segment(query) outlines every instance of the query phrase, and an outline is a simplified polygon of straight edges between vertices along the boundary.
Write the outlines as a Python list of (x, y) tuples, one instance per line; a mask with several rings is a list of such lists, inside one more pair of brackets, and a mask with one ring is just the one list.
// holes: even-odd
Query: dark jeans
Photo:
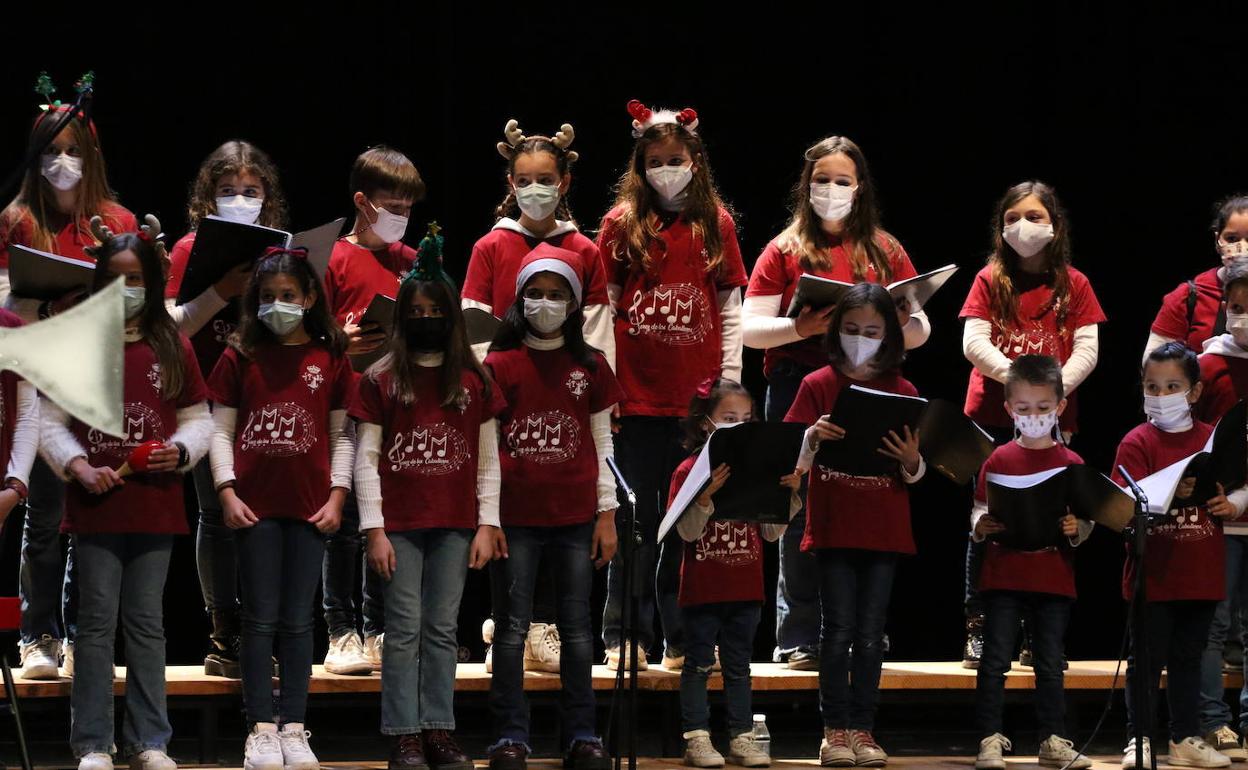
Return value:
[[(1200, 726), (1200, 673), (1202, 656), (1217, 603), (1212, 601), (1148, 602), (1147, 636), (1149, 669), (1146, 673), (1149, 689), (1150, 716), (1154, 714), (1159, 695), (1160, 678), (1163, 666), (1167, 674), (1166, 694), (1169, 707), (1171, 740), (1177, 743), (1189, 737), (1201, 737)], [(1134, 727), (1143, 716), (1135, 713), (1132, 680), (1135, 668), (1135, 659), (1133, 654), (1128, 658), (1126, 694), (1129, 736), (1134, 734)], [(1134, 650), (1135, 639), (1133, 634), (1132, 645)]]
[(872, 730), (879, 699), (879, 686), (883, 657), (882, 643), (887, 613), (898, 557), (895, 553), (845, 549), (822, 549), (817, 552), (822, 620), (819, 675), (821, 712), (825, 728)]
[[(978, 580), (986, 546), (984, 542), (976, 542), (969, 534), (966, 555), (964, 577), (964, 611), (967, 618), (982, 616), (985, 610), (977, 588)], [(1013, 429), (989, 426), (983, 429), (993, 438), (994, 444), (999, 446), (1013, 439)]]
[(325, 547), (323, 535), (312, 525), (302, 519), (263, 519), (252, 527), (236, 530), (242, 594), (242, 621), (241, 662), (245, 711), (247, 722), (274, 722), (272, 690), (272, 656), (276, 637), (281, 683), (278, 715), (283, 722), (304, 722), (313, 655), (314, 601)]
[[(557, 612), (556, 607), (555, 576), (552, 560), (548, 557), (539, 559), (537, 580), (534, 591), (531, 621), (535, 623), (555, 623)], [(496, 628), (506, 621), (508, 614), (507, 606), (508, 588), (506, 572), (501, 561), (493, 561), (488, 565), (490, 586), (491, 618), (496, 622)]]
[(234, 532), (224, 524), (222, 510), (212, 476), (209, 461), (206, 457), (191, 471), (199, 507), (196, 541), (196, 563), (204, 604), (208, 611), (232, 611), (238, 608), (238, 579), (237, 546)]
[(380, 576), (367, 567), (364, 551), (364, 539), (359, 530), (359, 514), (354, 493), (350, 493), (344, 505), (340, 529), (326, 538), (322, 577), (324, 615), (331, 639), (359, 629), (355, 596), (355, 590), (362, 574), (362, 601), (358, 609), (358, 614), (362, 615), (364, 636), (374, 636), (384, 632), (384, 591)]
[[(1226, 700), (1223, 673), (1223, 654), (1227, 642), (1233, 639), (1238, 641), (1236, 617), (1244, 597), (1248, 597), (1248, 537), (1229, 535), (1225, 537), (1226, 549), (1226, 599), (1218, 603), (1210, 627), (1201, 666), (1202, 671), (1201, 700), (1202, 717), (1201, 732), (1206, 735), (1224, 725), (1234, 724), (1231, 709)], [(1248, 718), (1248, 684), (1239, 692), (1241, 731)]]
[[(776, 645), (773, 658), (778, 662), (794, 651), (814, 652), (818, 649), (821, 618), (818, 588), (818, 562), (812, 553), (801, 551), (800, 546), (805, 527), (805, 510), (804, 504), (782, 536), (779, 546), (779, 575), (776, 594)], [(765, 404), (766, 421), (782, 422), (791, 406), (802, 380), (811, 370), (790, 362), (781, 362), (775, 366), (769, 378)], [(801, 495), (803, 502), (806, 497), (806, 481), (803, 477)]]
[[(656, 607), (664, 634), (667, 654), (675, 658), (683, 655), (683, 636), (677, 599), (680, 565), (684, 546), (674, 528), (657, 550), (655, 541), (659, 524), (665, 512), (672, 474), (686, 455), (680, 444), (682, 434), (677, 417), (630, 416), (622, 418), (619, 432), (615, 435), (615, 460), (637, 496), (637, 521), (643, 544), (635, 553), (635, 573), (646, 587), (641, 591), (635, 625), (640, 649), (644, 652), (654, 641), (654, 618)], [(622, 583), (620, 551), (609, 567), (607, 597), (603, 619), (603, 639), (608, 648), (619, 646), (622, 636), (621, 613), (626, 591)], [(622, 538), (626, 533), (626, 504), (622, 499), (617, 519), (617, 530)], [(653, 590), (648, 589), (653, 579)]]
[(686, 638), (685, 659), (680, 682), (680, 697), (683, 732), (710, 729), (707, 681), (714, 662), (715, 647), (718, 642), (723, 679), (723, 690), (729, 735), (735, 737), (752, 729), (750, 661), (754, 638), (761, 614), (761, 605), (757, 602), (726, 602), (682, 607)]
[(529, 743), (530, 719), (528, 700), (523, 688), (523, 648), (531, 620), (534, 587), (537, 580), (539, 556), (543, 554), (553, 563), (557, 582), (557, 620), (562, 644), (560, 666), (560, 715), (565, 746), (576, 740), (595, 740), (595, 698), (592, 686), (592, 644), (590, 616), (590, 597), (593, 581), (593, 568), (590, 551), (594, 523), (559, 527), (504, 527), (510, 557), (501, 563), (508, 589), (508, 619), (495, 630), (489, 703), (500, 743)]
[(981, 594), (985, 612), (984, 646), (977, 677), (976, 709), (978, 726), (983, 737), (1002, 732), (1002, 718), (1006, 673), (1010, 670), (1018, 638), (1020, 621), (1025, 618), (1032, 635), (1035, 682), (1035, 702), (1038, 731), (1042, 740), (1052, 735), (1065, 736), (1064, 717), (1065, 713), (1063, 660), (1064, 638), (1069, 619), (1072, 601), (1067, 597), (1031, 592), (991, 591)]
[(23, 526), (19, 570), (19, 594), (21, 602), (21, 642), (26, 643), (38, 642), (43, 635), (72, 642), (76, 636), (78, 594), (73, 540), (69, 542), (66, 556), (62, 562), (60, 527), (64, 510), (65, 484), (41, 458), (37, 458), (31, 472), (28, 498)]

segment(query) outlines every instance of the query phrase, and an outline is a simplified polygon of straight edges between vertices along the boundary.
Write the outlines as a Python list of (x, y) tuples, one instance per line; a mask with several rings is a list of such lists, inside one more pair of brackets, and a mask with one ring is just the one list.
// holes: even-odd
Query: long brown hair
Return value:
[[(575, 152), (557, 146), (552, 138), (544, 136), (529, 136), (514, 146), (507, 164), (507, 172), (509, 176), (514, 175), (517, 156), (524, 154), (535, 154), (541, 152), (550, 153), (555, 161), (558, 174), (562, 177), (570, 174), (572, 163), (577, 156)], [(508, 182), (505, 196), (495, 210), (496, 221), (505, 217), (518, 219), (520, 212), (515, 191)], [(575, 223), (568, 201), (568, 193), (561, 194), (555, 213), (556, 219)]]
[(615, 245), (612, 257), (629, 265), (630, 269), (641, 272), (649, 271), (653, 265), (649, 250), (650, 243), (662, 243), (657, 215), (659, 196), (646, 180), (645, 151), (650, 145), (675, 139), (686, 147), (697, 169), (687, 189), (687, 201), (681, 213), (692, 229), (694, 236), (701, 239), (706, 257), (706, 272), (718, 270), (723, 261), (724, 245), (719, 226), (720, 210), (729, 210), (715, 188), (705, 147), (701, 138), (697, 133), (675, 123), (658, 123), (647, 129), (636, 141), (630, 161), (619, 182), (615, 204), (622, 209), (619, 221), (621, 236)]
[(98, 291), (117, 278), (109, 274), (108, 265), (114, 256), (125, 251), (132, 251), (140, 261), (145, 287), (145, 304), (140, 314), (138, 327), (145, 341), (154, 351), (160, 366), (161, 396), (164, 401), (174, 400), (181, 394), (186, 378), (184, 370), (184, 352), (178, 327), (168, 314), (164, 300), (165, 279), (162, 261), (151, 241), (135, 233), (126, 233), (107, 238), (100, 246), (88, 248), (88, 254), (97, 261), (91, 290)]
[(413, 279), (403, 282), (395, 302), (392, 332), (388, 340), (386, 354), (369, 368), (365, 375), (376, 383), (382, 373), (391, 372), (394, 394), (403, 405), (408, 406), (415, 403), (414, 374), (418, 367), (416, 356), (408, 347), (404, 322), (409, 316), (415, 297), (419, 295), (436, 303), (448, 323), (448, 331), (441, 370), (440, 405), (444, 407), (458, 407), (463, 405), (463, 374), (465, 370), (475, 372), (482, 381), (484, 398), (489, 399), (492, 386), (492, 380), (474, 354), (469, 343), (459, 297), (455, 289), (442, 280), (424, 281)]
[(995, 208), (992, 223), (993, 251), (986, 261), (992, 270), (989, 288), (992, 317), (996, 326), (1003, 329), (1019, 321), (1018, 292), (1016, 285), (1021, 273), (1021, 256), (1004, 240), (1003, 233), (1005, 212), (1024, 198), (1034, 194), (1048, 212), (1054, 231), (1054, 238), (1035, 258), (1043, 259), (1046, 270), (1052, 273), (1052, 295), (1049, 301), (1037, 314), (1037, 319), (1053, 309), (1058, 327), (1065, 336), (1065, 321), (1069, 308), (1070, 282), (1069, 274), (1070, 254), (1070, 238), (1068, 217), (1053, 188), (1043, 182), (1032, 180), (1013, 185), (998, 202)]
[(832, 243), (810, 201), (810, 189), (816, 163), (821, 158), (838, 153), (846, 155), (855, 165), (858, 187), (851, 211), (843, 223), (843, 237), (854, 282), (865, 281), (868, 266), (874, 268), (878, 281), (885, 284), (892, 280), (893, 273), (889, 253), (900, 252), (899, 243), (879, 226), (880, 214), (873, 182), (864, 153), (853, 141), (843, 136), (829, 136), (805, 150), (802, 173), (792, 192), (791, 220), (779, 237), (777, 244), (783, 252), (798, 255), (800, 266), (807, 271), (827, 270), (831, 265), (829, 253)]
[(266, 227), (285, 229), (287, 222), (287, 204), (275, 165), (266, 153), (247, 141), (231, 140), (222, 144), (204, 159), (191, 186), (187, 214), (189, 230), (195, 230), (204, 217), (216, 214), (216, 189), (219, 182), (224, 176), (248, 173), (259, 177), (264, 189), (263, 203), (257, 223)]
[(117, 229), (121, 224), (105, 213), (106, 204), (116, 204), (116, 195), (108, 186), (104, 161), (96, 135), (84, 118), (76, 117), (62, 130), (70, 132), (82, 158), (82, 177), (77, 186), (74, 210), (65, 214), (57, 208), (54, 189), (41, 173), (41, 156), (32, 154), (37, 147), (48, 147), (56, 137), (53, 133), (59, 123), (57, 111), (51, 111), (36, 118), (29, 135), (28, 152), (32, 157), (17, 195), (0, 214), (4, 229), (12, 229), (24, 220), (30, 223), (32, 231), (30, 246), (39, 250), (56, 253), (56, 234), (69, 222), (77, 228), (84, 242), (95, 243), (88, 224), (92, 215), (102, 215), (105, 219), (105, 226)]

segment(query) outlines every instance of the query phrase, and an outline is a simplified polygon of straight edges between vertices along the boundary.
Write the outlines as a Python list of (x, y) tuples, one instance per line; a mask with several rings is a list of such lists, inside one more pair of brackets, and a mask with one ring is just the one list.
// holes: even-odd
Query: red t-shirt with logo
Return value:
[[(76, 420), (71, 421), (70, 430), (86, 452), (86, 459), (92, 466), (119, 469), (135, 447), (150, 441), (168, 442), (177, 428), (177, 411), (207, 400), (207, 390), (189, 341), (181, 337), (183, 380), (181, 391), (172, 401), (163, 398), (160, 367), (155, 351), (146, 341), (127, 342), (124, 349), (124, 438), (107, 435)], [(67, 484), (65, 512), (60, 531), (81, 534), (116, 533), (187, 534), (188, 529), (183, 498), (183, 476), (175, 472), (135, 473), (124, 479), (124, 484), (100, 496), (89, 492), (75, 481)]]
[(341, 238), (334, 244), (324, 281), (327, 305), (340, 325), (358, 322), (376, 295), (396, 298), (402, 278), (411, 268), (418, 256), (418, 251), (400, 242), (392, 243), (384, 250), (375, 252)]
[[(0, 269), (7, 269), (9, 265), (9, 246), (13, 244), (36, 248), (33, 242), (35, 230), (33, 217), (23, 208), (0, 218)], [(90, 230), (90, 216), (84, 216), (80, 221), (68, 223), (57, 232), (51, 249), (46, 250), (52, 253), (93, 262), (93, 258), (86, 253), (84, 249), (98, 245)], [(134, 214), (122, 206), (112, 201), (104, 201), (99, 214), (104, 221), (104, 225), (116, 234), (138, 232), (138, 224)]]
[(474, 243), (462, 290), (462, 298), (488, 305), (495, 316), (502, 317), (516, 299), (516, 281), (523, 259), (542, 242), (579, 254), (582, 261), (580, 271), (584, 306), (608, 304), (608, 300), (602, 262), (595, 243), (578, 231), (573, 230), (543, 239), (533, 237), (508, 228), (497, 227)]
[(1214, 424), (1228, 411), (1241, 400), (1248, 397), (1248, 359), (1211, 353), (1206, 353), (1199, 357), (1203, 387), (1200, 397), (1193, 408), (1193, 414), (1195, 419)]
[(562, 526), (580, 524), (593, 520), (597, 512), (597, 483), (600, 460), (591, 434), (590, 417), (618, 403), (623, 396), (605, 357), (595, 352), (596, 367), (592, 371), (575, 360), (565, 347), (549, 351), (537, 350), (524, 345), (513, 350), (491, 352), (485, 360), (507, 406), (499, 416), (501, 427), (500, 461), (502, 477), (500, 517), (504, 526)]
[(1217, 317), (1223, 297), (1223, 288), (1218, 276), (1218, 267), (1198, 274), (1193, 280), (1196, 290), (1196, 302), (1191, 315), (1191, 324), (1189, 325), (1188, 305), (1190, 289), (1186, 281), (1164, 296), (1162, 304), (1150, 330), (1159, 336), (1182, 341), (1192, 350), (1200, 352), (1204, 342), (1214, 336)]
[(506, 407), (497, 386), (491, 386), (488, 399), (484, 393), (484, 383), (477, 373), (466, 369), (461, 376), (463, 394), (457, 406), (441, 406), (442, 367), (415, 367), (413, 377), (416, 400), (410, 404), (403, 404), (393, 390), (394, 374), (385, 371), (374, 378), (365, 374), (359, 378), (349, 415), (358, 420), (383, 427), (379, 471), (386, 532), (396, 532), (432, 528), (476, 529), (478, 515), (477, 492), (478, 445), (482, 423), (498, 415)]
[(747, 281), (732, 217), (721, 209), (718, 223), (723, 244), (723, 261), (715, 271), (706, 271), (707, 256), (702, 240), (681, 215), (659, 229), (660, 239), (650, 244), (651, 267), (647, 272), (635, 271), (615, 255), (622, 235), (619, 224), (622, 208), (617, 206), (605, 215), (597, 241), (608, 283), (622, 287), (615, 322), (617, 371), (625, 396), (620, 408), (623, 415), (684, 416), (698, 385), (709, 377), (718, 377), (722, 369), (721, 320), (717, 292), (746, 285)]
[[(816, 460), (809, 475), (806, 526), (800, 548), (806, 551), (828, 548), (857, 549), (912, 554), (916, 552), (911, 526), (908, 492), (898, 472), (887, 476), (856, 476), (843, 473), (822, 465)], [(914, 386), (896, 371), (882, 374), (868, 381), (856, 381), (841, 373), (828, 364), (804, 377), (785, 420), (809, 426), (831, 413), (841, 392), (853, 384), (872, 389), (911, 396), (919, 395)]]
[[(992, 266), (986, 266), (977, 274), (959, 317), (992, 321), (993, 342), (997, 349), (1012, 360), (1025, 353), (1052, 356), (1064, 365), (1072, 353), (1074, 345), (1074, 332), (1077, 328), (1106, 321), (1106, 317), (1086, 277), (1073, 267), (1068, 268), (1069, 290), (1065, 323), (1059, 328), (1055, 310), (1050, 276), (1021, 273), (1015, 277), (1019, 315), (1006, 323), (993, 317), (991, 301)], [(965, 405), (965, 413), (979, 424), (996, 427), (1011, 427), (1013, 423), (1004, 407), (1004, 389), (1002, 384), (987, 378), (977, 369), (972, 369)], [(1068, 405), (1058, 422), (1063, 431), (1075, 431), (1077, 426), (1077, 393), (1067, 395)]]
[(266, 344), (258, 347), (250, 359), (231, 346), (221, 357), (209, 379), (210, 397), (214, 403), (238, 410), (234, 446), (235, 492), (258, 518), (310, 518), (327, 502), (331, 487), (330, 474), (329, 416), (331, 411), (348, 409), (354, 375), (345, 356), (334, 356), (324, 344), (316, 341), (301, 345)]

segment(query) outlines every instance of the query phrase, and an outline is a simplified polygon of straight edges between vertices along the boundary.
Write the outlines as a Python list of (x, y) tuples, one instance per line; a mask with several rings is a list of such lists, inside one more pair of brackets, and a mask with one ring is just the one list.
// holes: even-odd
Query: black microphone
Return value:
[(1127, 485), (1141, 505), (1146, 515), (1148, 511), (1148, 500), (1146, 495), (1126, 469), (1121, 464), (1117, 466), (1119, 472), (1126, 481)]
[(620, 489), (622, 489), (631, 506), (636, 506), (636, 496), (616, 464), (613, 457), (607, 456), (605, 460), (615, 479)]

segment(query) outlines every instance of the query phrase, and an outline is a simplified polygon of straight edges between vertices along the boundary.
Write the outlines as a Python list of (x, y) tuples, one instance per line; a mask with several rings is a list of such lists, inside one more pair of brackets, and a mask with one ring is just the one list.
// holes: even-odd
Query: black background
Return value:
[[(799, 12), (779, 4), (591, 7), (587, 5), (361, 4), (326, 16), (307, 8), (279, 21), (185, 5), (190, 23), (111, 12), (68, 42), (70, 20), (53, 17), (9, 26), (11, 47), (0, 66), (0, 170), (18, 164), (37, 99), (31, 89), (39, 69), (48, 68), (66, 98), (73, 80), (89, 67), (97, 72), (96, 119), (113, 187), (135, 213), (156, 212), (172, 237), (183, 233), (187, 187), (203, 157), (226, 138), (245, 138), (265, 149), (279, 165), (297, 230), (351, 213), (346, 177), (354, 155), (372, 144), (386, 142), (409, 154), (427, 181), (430, 195), (414, 212), (408, 240), (414, 244), (431, 218), (445, 225), (448, 271), (462, 277), (471, 243), (492, 225), (492, 209), (504, 191), (503, 164), (493, 147), (507, 118), (516, 117), (527, 132), (553, 132), (564, 120), (575, 125), (580, 155), (570, 202), (586, 232), (595, 230), (631, 148), (626, 101), (697, 109), (717, 183), (735, 210), (747, 266), (786, 222), (788, 197), (806, 147), (829, 133), (846, 134), (863, 146), (879, 189), (885, 227), (901, 240), (920, 272), (953, 261), (964, 268), (927, 308), (934, 327), (930, 342), (912, 354), (905, 371), (924, 395), (962, 400), (970, 367), (961, 354), (957, 311), (989, 245), (992, 205), (1010, 184), (1033, 177), (1054, 184), (1072, 216), (1075, 265), (1088, 275), (1110, 320), (1101, 329), (1101, 362), (1080, 392), (1082, 425), (1073, 447), (1095, 466), (1107, 470), (1118, 441), (1140, 418), (1137, 366), (1149, 326), (1165, 291), (1217, 262), (1208, 228), (1214, 200), (1247, 186), (1243, 18), (1232, 3), (1176, 4), (1166, 10), (1119, 2), (972, 10), (955, 4), (850, 6), (827, 2)], [(970, 493), (932, 476), (911, 494), (919, 555), (902, 563), (889, 620), (894, 659), (950, 659), (960, 655), (962, 566)], [(1119, 589), (1122, 545), (1100, 531), (1078, 553), (1079, 592), (1067, 645), (1071, 658), (1115, 656), (1124, 615)], [(189, 537), (180, 541), (167, 588), (170, 662), (196, 661), (206, 633)], [(485, 603), (485, 581), (475, 576), (466, 596), (461, 638), (472, 641)], [(745, 378), (762, 401), (761, 355), (747, 349)], [(757, 647), (770, 650), (771, 622), (766, 614)], [(6, 551), (6, 588), (17, 561), (11, 544)]]

